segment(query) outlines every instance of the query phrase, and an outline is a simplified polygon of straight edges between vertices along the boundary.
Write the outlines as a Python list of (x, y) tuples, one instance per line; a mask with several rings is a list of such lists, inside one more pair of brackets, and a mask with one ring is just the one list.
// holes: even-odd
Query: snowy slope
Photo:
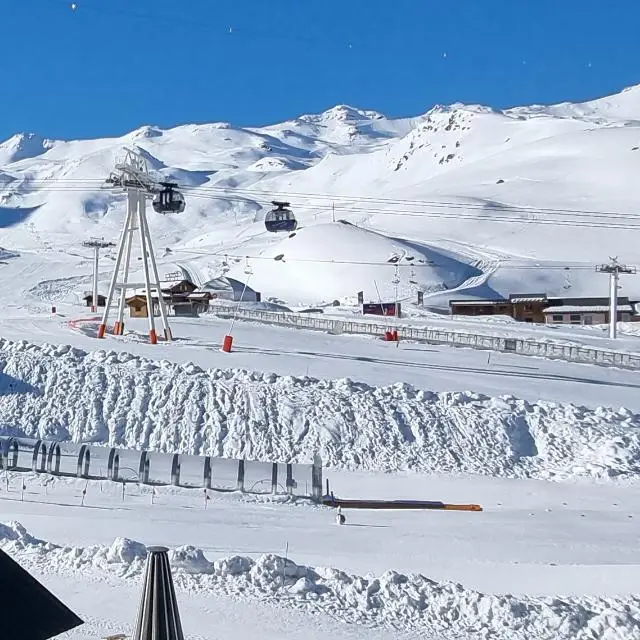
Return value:
[[(265, 296), (311, 304), (352, 297), (360, 290), (375, 300), (375, 284), (389, 296), (394, 269), (381, 269), (381, 243), (415, 243), (447, 257), (444, 268), (427, 268), (422, 279), (410, 265), (400, 271), (400, 297), (413, 298), (418, 288), (428, 293), (455, 287), (455, 294), (490, 295), (539, 290), (558, 295), (606, 295), (606, 279), (594, 275), (592, 266), (614, 254), (632, 264), (635, 259), (635, 235), (626, 227), (640, 225), (635, 213), (636, 195), (633, 186), (640, 167), (640, 88), (634, 87), (616, 95), (586, 103), (523, 107), (502, 111), (471, 105), (437, 106), (420, 117), (391, 120), (378, 113), (341, 105), (326, 112), (260, 128), (238, 128), (226, 123), (181, 126), (166, 130), (147, 125), (120, 138), (71, 141), (48, 140), (33, 134), (19, 134), (0, 144), (0, 245), (18, 251), (69, 250), (91, 235), (116, 239), (123, 217), (124, 197), (104, 190), (101, 185), (126, 146), (140, 148), (156, 175), (179, 181), (188, 197), (188, 208), (182, 216), (152, 216), (151, 223), (158, 255), (173, 257), (162, 267), (172, 271), (177, 263), (209, 278), (220, 275), (228, 258), (251, 256), (254, 278)], [(306, 242), (296, 249), (282, 246), (287, 237), (265, 232), (262, 219), (275, 196), (291, 200)], [(356, 237), (324, 228), (334, 218), (347, 220), (363, 231)], [(623, 279), (624, 294), (640, 295), (640, 276)], [(288, 264), (274, 265), (264, 258), (290, 251)], [(331, 262), (344, 261), (345, 254), (360, 265), (339, 269)], [(458, 264), (452, 273), (449, 259)]]

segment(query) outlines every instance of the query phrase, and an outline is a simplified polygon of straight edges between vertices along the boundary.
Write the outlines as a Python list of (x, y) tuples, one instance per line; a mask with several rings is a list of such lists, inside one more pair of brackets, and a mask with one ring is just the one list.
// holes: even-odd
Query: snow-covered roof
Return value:
[[(160, 284), (161, 289), (171, 289), (171, 288), (184, 282), (188, 282), (189, 281), (185, 279), (181, 279), (179, 280), (175, 280), (161, 281)], [(152, 286), (152, 289), (155, 289), (155, 286)]]
[(509, 304), (509, 300), (451, 300), (449, 305), (470, 306), (487, 306), (505, 304)]
[[(235, 291), (242, 293), (245, 288), (245, 283), (229, 277), (223, 276), (211, 280), (205, 283), (200, 290), (215, 291), (224, 291), (228, 292)], [(250, 287), (246, 285), (246, 292), (250, 293), (255, 291)]]
[(514, 303), (522, 303), (541, 302), (545, 302), (548, 298), (545, 296), (520, 296), (516, 297), (509, 298), (509, 302)]
[[(547, 314), (586, 313), (604, 313), (609, 311), (610, 307), (607, 305), (579, 306), (568, 306), (562, 306), (548, 307), (543, 310), (543, 313)], [(633, 309), (631, 305), (618, 305), (618, 311), (625, 312), (633, 312)]]

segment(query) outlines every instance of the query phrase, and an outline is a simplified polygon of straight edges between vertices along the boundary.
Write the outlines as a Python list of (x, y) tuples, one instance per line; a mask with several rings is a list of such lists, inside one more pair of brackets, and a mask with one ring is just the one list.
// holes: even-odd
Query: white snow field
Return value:
[[(427, 476), (387, 477), (331, 473), (339, 495), (369, 491), (380, 494), (439, 495), (445, 499), (480, 497), (486, 509), (483, 513), (408, 512), (347, 512), (347, 526), (334, 526), (331, 512), (309, 505), (229, 496), (215, 497), (205, 511), (200, 491), (157, 489), (152, 506), (150, 488), (129, 491), (123, 503), (119, 488), (106, 483), (57, 480), (44, 487), (40, 479), (29, 477), (23, 503), (17, 477), (1, 495), (5, 525), (0, 525), (0, 544), (88, 620), (89, 625), (66, 637), (93, 638), (130, 629), (135, 619), (145, 547), (160, 541), (169, 545), (185, 628), (188, 638), (221, 638), (233, 631), (234, 637), (249, 638), (264, 624), (264, 638), (299, 637), (305, 628), (312, 638), (418, 637), (423, 638), (640, 638), (640, 604), (636, 596), (638, 488), (622, 491), (595, 485), (561, 485), (536, 482)], [(87, 486), (86, 506), (80, 506), (80, 491)]]
[[(81, 304), (91, 282), (92, 257), (81, 243), (95, 235), (115, 242), (123, 222), (124, 198), (102, 187), (125, 145), (142, 151), (155, 174), (178, 182), (188, 201), (184, 215), (148, 217), (162, 276), (180, 270), (199, 286), (226, 273), (263, 293), (263, 307), (323, 308), (325, 316), (354, 317), (358, 291), (368, 300), (393, 299), (396, 283), (408, 324), (638, 352), (640, 331), (630, 322), (612, 342), (602, 327), (530, 327), (502, 319), (457, 320), (441, 315), (451, 298), (539, 292), (559, 296), (606, 296), (609, 280), (594, 269), (612, 255), (634, 265), (639, 224), (634, 186), (640, 165), (640, 87), (581, 105), (534, 106), (498, 111), (479, 106), (436, 107), (420, 117), (396, 120), (347, 106), (261, 128), (236, 128), (226, 122), (164, 129), (148, 126), (114, 139), (62, 141), (20, 133), (0, 145), (0, 433), (281, 461), (307, 461), (320, 452), (335, 496), (349, 498), (415, 498), (484, 505), (482, 513), (347, 511), (347, 526), (335, 526), (333, 510), (297, 500), (217, 493), (205, 511), (202, 491), (160, 488), (129, 486), (125, 500), (113, 483), (2, 473), (0, 544), (88, 621), (63, 639), (92, 640), (132, 628), (136, 612), (146, 544), (169, 545), (187, 639), (247, 638), (487, 640), (640, 640), (639, 572), (640, 378), (634, 371), (402, 341), (398, 346), (372, 337), (327, 334), (239, 321), (233, 327), (233, 353), (219, 351), (231, 322), (211, 316), (171, 319), (175, 341), (148, 345), (145, 320), (127, 318), (125, 336), (96, 340), (98, 317)], [(300, 226), (294, 234), (269, 234), (263, 224), (272, 199), (289, 199)], [(100, 264), (100, 292), (106, 292), (114, 255), (104, 251)], [(623, 276), (621, 295), (640, 296), (640, 275)], [(427, 310), (415, 305), (418, 291), (424, 292)]]
[[(2, 483), (3, 520), (22, 523), (0, 530), (0, 543), (69, 602), (90, 624), (66, 638), (97, 638), (129, 628), (133, 621), (144, 547), (114, 537), (179, 547), (174, 563), (188, 638), (217, 638), (229, 633), (248, 638), (265, 624), (265, 637), (297, 637), (306, 626), (313, 637), (535, 638), (640, 638), (640, 616), (636, 595), (640, 445), (640, 416), (630, 410), (483, 396), (472, 392), (429, 392), (403, 382), (380, 388), (347, 379), (333, 381), (236, 370), (202, 369), (196, 365), (147, 360), (123, 351), (84, 352), (74, 347), (3, 341), (0, 345), (0, 416), (3, 433), (262, 459), (308, 461), (317, 451), (322, 455), (333, 492), (339, 497), (414, 498), (483, 504), (484, 512), (348, 512), (348, 527), (336, 527), (331, 510), (284, 499), (216, 495), (206, 511), (201, 490), (158, 489), (152, 506), (150, 487), (129, 488), (123, 504), (119, 487), (107, 482), (90, 482), (9, 474), (9, 490)], [(614, 375), (605, 368), (583, 365), (584, 371)], [(49, 543), (33, 541), (19, 526)], [(26, 478), (25, 500), (21, 501), (20, 483)], [(87, 499), (82, 507), (79, 494), (86, 487)], [(540, 360), (540, 365), (568, 365)], [(294, 564), (282, 564), (285, 553)]]

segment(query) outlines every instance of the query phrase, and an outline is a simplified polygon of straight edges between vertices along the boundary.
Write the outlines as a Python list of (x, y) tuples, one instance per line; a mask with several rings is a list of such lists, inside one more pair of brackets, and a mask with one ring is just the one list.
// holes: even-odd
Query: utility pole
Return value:
[(116, 247), (114, 243), (105, 241), (104, 238), (90, 238), (91, 240), (83, 242), (83, 246), (94, 249), (93, 281), (91, 307), (91, 312), (96, 312), (98, 304), (98, 275), (99, 255), (100, 249), (105, 248)]
[(617, 334), (618, 298), (618, 283), (620, 274), (632, 274), (637, 272), (636, 268), (618, 263), (617, 257), (610, 258), (610, 263), (596, 266), (596, 271), (602, 273), (606, 273), (610, 275), (610, 324), (609, 337), (616, 340)]
[(399, 293), (398, 289), (400, 282), (399, 269), (399, 265), (397, 262), (395, 265), (395, 270), (394, 277), (392, 281), (394, 285), (395, 314), (396, 324), (398, 319), (398, 297)]
[[(98, 330), (97, 338), (104, 338), (107, 326), (110, 308), (113, 302), (116, 290), (120, 293), (119, 297), (117, 317), (114, 328), (114, 335), (122, 335), (124, 331), (124, 310), (127, 290), (144, 288), (149, 324), (149, 338), (151, 344), (157, 344), (154, 314), (156, 299), (163, 326), (165, 340), (170, 341), (172, 336), (167, 318), (167, 314), (146, 214), (146, 199), (153, 197), (153, 208), (158, 214), (181, 213), (185, 208), (184, 198), (175, 188), (174, 184), (155, 181), (150, 175), (146, 160), (141, 154), (126, 148), (126, 158), (116, 165), (116, 169), (106, 181), (109, 186), (127, 194), (127, 209), (124, 226), (119, 240), (116, 259), (107, 297), (103, 318)], [(139, 236), (144, 283), (129, 282), (131, 257), (133, 241), (136, 234)], [(118, 279), (122, 269), (122, 280)], [(153, 289), (157, 298), (153, 298)]]

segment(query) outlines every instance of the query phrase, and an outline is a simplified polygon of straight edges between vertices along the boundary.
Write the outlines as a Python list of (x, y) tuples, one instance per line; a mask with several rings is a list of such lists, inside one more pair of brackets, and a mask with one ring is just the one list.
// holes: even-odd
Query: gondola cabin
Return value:
[(295, 217), (289, 206), (289, 202), (283, 202), (273, 201), (272, 203), (276, 207), (268, 212), (265, 218), (265, 226), (267, 231), (272, 232), (291, 232), (297, 230), (297, 222)]
[(184, 197), (180, 192), (175, 189), (176, 185), (172, 183), (161, 183), (162, 189), (154, 196), (152, 204), (154, 211), (161, 214), (176, 213), (180, 213), (184, 212), (186, 205)]

